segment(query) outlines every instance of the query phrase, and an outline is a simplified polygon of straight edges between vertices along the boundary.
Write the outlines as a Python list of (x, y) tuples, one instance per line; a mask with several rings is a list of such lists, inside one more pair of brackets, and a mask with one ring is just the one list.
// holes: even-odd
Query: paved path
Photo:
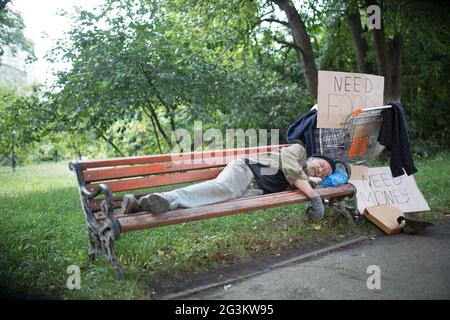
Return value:
[[(402, 234), (380, 237), (353, 248), (335, 252), (317, 259), (278, 268), (227, 286), (210, 289), (182, 298), (185, 299), (338, 299), (450, 299), (450, 221), (443, 221), (428, 229), (426, 235), (410, 235)], [(378, 266), (380, 271), (380, 282), (381, 288), (369, 290), (367, 286), (367, 280), (372, 274), (367, 273), (367, 268), (372, 265)]]

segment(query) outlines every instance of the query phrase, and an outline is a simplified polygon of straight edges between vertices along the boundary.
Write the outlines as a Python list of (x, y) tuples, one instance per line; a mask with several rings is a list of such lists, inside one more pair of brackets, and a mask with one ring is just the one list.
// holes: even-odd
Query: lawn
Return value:
[[(225, 263), (237, 263), (257, 256), (274, 254), (292, 246), (330, 241), (340, 241), (360, 235), (377, 233), (378, 229), (368, 222), (358, 225), (329, 213), (319, 229), (308, 221), (303, 212), (304, 205), (294, 205), (255, 212), (251, 214), (243, 214), (125, 234), (117, 243), (116, 250), (125, 271), (126, 281), (117, 281), (113, 270), (103, 257), (98, 258), (94, 266), (88, 266), (86, 228), (81, 209), (74, 174), (69, 171), (67, 162), (20, 167), (14, 174), (9, 167), (0, 167), (0, 212), (2, 216), (0, 227), (0, 279), (1, 291), (4, 295), (33, 298), (78, 299), (151, 299), (148, 283), (161, 276), (207, 270)], [(432, 158), (415, 161), (419, 171), (414, 177), (433, 211), (420, 215), (428, 220), (447, 219), (450, 209), (450, 153), (442, 153)], [(81, 289), (70, 290), (65, 286), (68, 277), (67, 268), (72, 265), (78, 265), (81, 270)]]

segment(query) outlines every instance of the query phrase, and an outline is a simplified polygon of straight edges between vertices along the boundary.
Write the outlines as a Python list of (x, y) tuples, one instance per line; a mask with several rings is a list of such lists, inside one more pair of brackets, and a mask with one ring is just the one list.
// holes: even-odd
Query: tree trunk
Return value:
[(385, 77), (384, 94), (384, 102), (388, 103), (392, 101), (399, 101), (401, 97), (401, 82), (402, 70), (403, 48), (403, 41), (400, 33), (396, 33), (393, 40), (388, 42), (385, 38), (383, 29), (374, 31), (374, 37), (378, 58), (379, 74)]
[(377, 53), (378, 73), (384, 77), (384, 97), (385, 103), (390, 99), (391, 95), (391, 71), (388, 50), (388, 46), (385, 37), (383, 27), (383, 23), (381, 23), (382, 29), (374, 29), (373, 33), (374, 37), (375, 46)]
[[(401, 82), (402, 70), (403, 48), (403, 41), (400, 33), (396, 33), (392, 41), (387, 41), (385, 36), (383, 19), (381, 19), (381, 28), (373, 30), (374, 41), (377, 54), (378, 69), (378, 73), (384, 77), (384, 104), (388, 103), (392, 101), (399, 101), (401, 98)], [(366, 5), (377, 4), (376, 1), (370, 0), (366, 0)]]
[(304, 22), (292, 3), (291, 0), (273, 0), (285, 13), (288, 19), (288, 22), (292, 32), (294, 43), (299, 49), (300, 52), (299, 57), (304, 69), (304, 74), (308, 91), (314, 99), (317, 99), (318, 81), (318, 74), (310, 39), (305, 26)]
[(14, 145), (13, 143), (12, 150), (12, 169), (14, 173), (16, 171), (17, 163), (17, 159), (15, 151)]
[(148, 114), (147, 109), (144, 109), (144, 111), (148, 117), (154, 120), (158, 129), (169, 147), (170, 148), (172, 148), (172, 144), (169, 138), (162, 127), (155, 111), (152, 105), (150, 103), (148, 109), (150, 112), (150, 114)]
[(77, 142), (75, 142), (71, 144), (70, 143), (71, 149), (72, 147), (77, 156), (77, 159), (81, 161), (82, 159), (82, 155), (81, 144)]
[(393, 101), (399, 101), (401, 98), (401, 81), (402, 71), (403, 49), (403, 40), (401, 34), (397, 33), (394, 37), (392, 42), (392, 46), (390, 46), (390, 57), (392, 62), (391, 65), (391, 88), (390, 92), (391, 96), (388, 102)]
[(103, 134), (98, 135), (106, 142), (111, 145), (118, 155), (122, 157), (125, 157), (124, 153), (114, 144), (111, 138), (108, 138)]
[[(174, 118), (172, 114), (176, 109), (176, 106), (172, 105), (170, 105), (164, 100), (154, 84), (153, 83), (151, 79), (150, 75), (141, 62), (140, 66), (144, 76), (147, 81), (152, 89), (155, 91), (156, 95), (157, 98), (160, 102), (166, 109), (167, 115), (168, 113), (169, 120), (171, 127), (175, 133), (176, 129)], [(178, 137), (175, 136), (175, 137), (178, 142)]]
[(356, 53), (358, 68), (359, 72), (369, 74), (371, 74), (373, 71), (369, 63), (367, 63), (367, 59), (368, 45), (366, 41), (362, 35), (363, 31), (361, 23), (361, 19), (358, 8), (353, 12), (348, 11), (347, 17), (347, 21), (351, 32), (352, 38), (352, 42)]
[[(166, 109), (167, 114), (169, 118), (172, 131), (176, 132), (176, 128), (174, 118), (171, 112), (176, 110), (176, 108), (172, 106), (169, 107), (168, 105), (164, 104), (164, 105)], [(165, 103), (164, 102), (161, 97), (160, 99), (159, 93), (157, 96), (161, 103)]]
[(159, 138), (159, 136), (154, 119), (149, 115), (148, 115), (152, 123), (153, 130), (156, 137), (157, 144), (160, 154), (164, 153), (162, 151), (162, 150)]

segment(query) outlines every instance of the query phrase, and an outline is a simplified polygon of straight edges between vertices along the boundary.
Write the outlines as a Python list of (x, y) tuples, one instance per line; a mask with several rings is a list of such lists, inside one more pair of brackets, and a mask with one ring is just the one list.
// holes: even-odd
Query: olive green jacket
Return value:
[(269, 175), (274, 174), (281, 168), (285, 177), (291, 186), (294, 186), (294, 182), (298, 179), (304, 180), (308, 180), (308, 177), (305, 172), (307, 154), (305, 148), (298, 144), (293, 144), (288, 147), (255, 156), (249, 157), (250, 159), (267, 167), (262, 169), (261, 173)]

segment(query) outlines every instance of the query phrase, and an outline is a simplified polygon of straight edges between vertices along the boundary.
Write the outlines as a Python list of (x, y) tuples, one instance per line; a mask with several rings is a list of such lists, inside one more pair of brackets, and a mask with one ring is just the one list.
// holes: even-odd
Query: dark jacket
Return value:
[(290, 144), (298, 142), (294, 140), (300, 140), (305, 147), (308, 155), (316, 153), (316, 147), (314, 137), (314, 131), (317, 125), (317, 110), (311, 110), (291, 124), (289, 126), (286, 133), (286, 141)]
[(405, 117), (403, 108), (400, 102), (389, 103), (393, 108), (384, 109), (382, 112), (382, 122), (378, 138), (378, 142), (382, 145), (387, 147), (391, 152), (390, 169), (394, 178), (404, 174), (403, 168), (408, 175), (414, 174), (417, 170), (412, 159), (411, 147), (410, 147)]

